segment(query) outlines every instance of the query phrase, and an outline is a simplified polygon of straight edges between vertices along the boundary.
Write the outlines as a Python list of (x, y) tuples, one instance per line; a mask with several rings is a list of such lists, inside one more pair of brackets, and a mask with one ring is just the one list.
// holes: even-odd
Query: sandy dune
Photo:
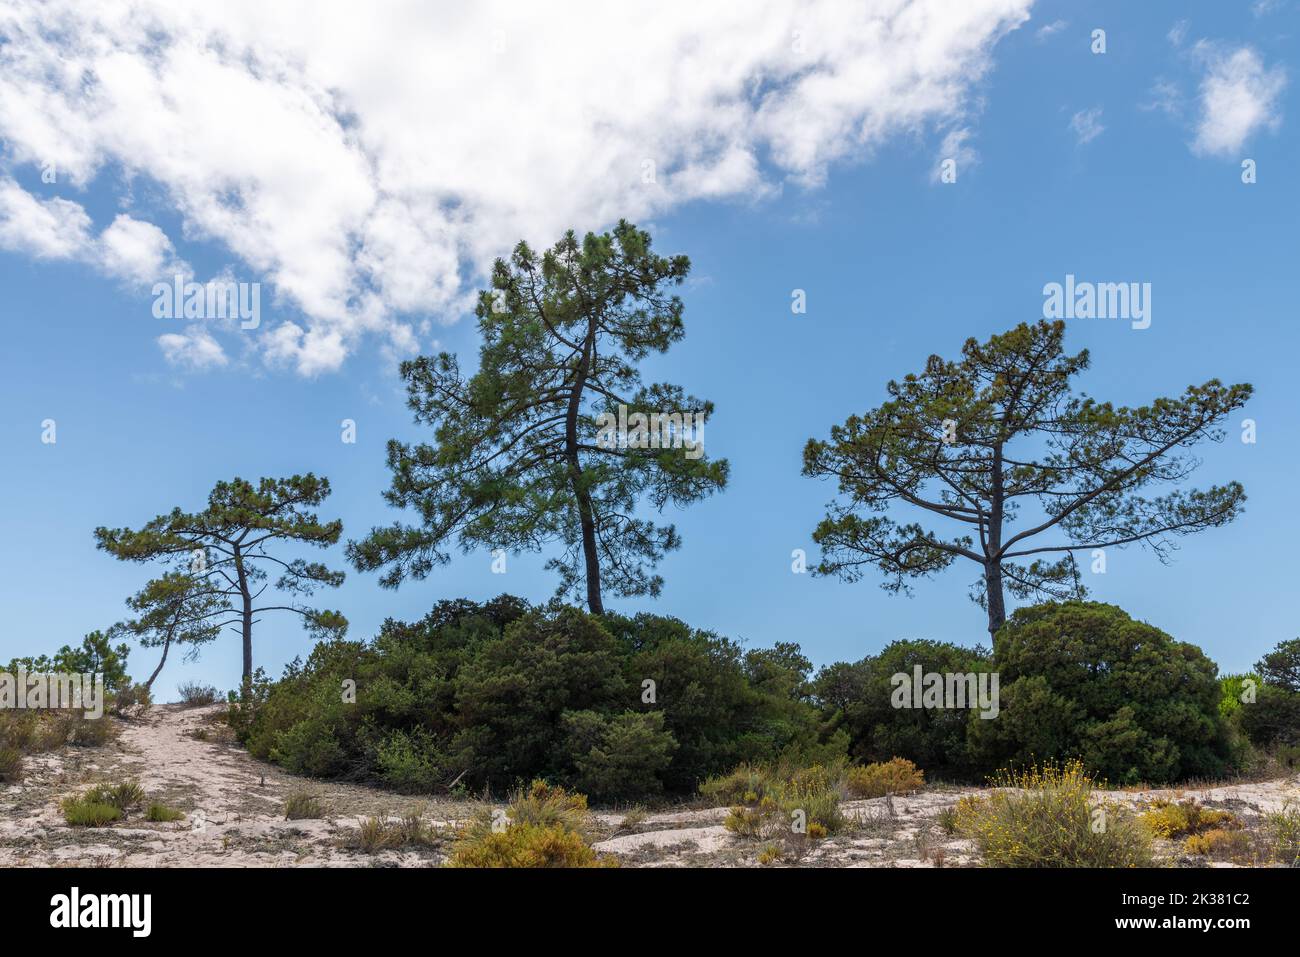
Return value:
[[(370, 787), (297, 778), (256, 760), (232, 742), (229, 730), (218, 720), (225, 705), (191, 709), (165, 704), (134, 721), (124, 721), (118, 740), (99, 748), (71, 748), (28, 758), (24, 782), (0, 789), (0, 866), (433, 866), (443, 859), (440, 847), (369, 853), (347, 846), (365, 817), (393, 818), (416, 810), (434, 825), (450, 825), (483, 807), (482, 803), (441, 799), (420, 800)], [(914, 795), (848, 802), (842, 808), (856, 823), (846, 834), (811, 845), (787, 862), (809, 866), (923, 867), (972, 865), (979, 862), (969, 842), (945, 833), (934, 823), (937, 812), (979, 789), (935, 788)], [(756, 866), (760, 844), (734, 836), (722, 826), (727, 808), (694, 808), (651, 813), (636, 821), (619, 812), (597, 813), (597, 851), (617, 855), (626, 866)], [(187, 819), (173, 823), (148, 823), (138, 811), (113, 827), (90, 829), (68, 827), (59, 808), (61, 800), (97, 783), (137, 779), (152, 800), (186, 811)], [(1199, 789), (1108, 793), (1106, 799), (1136, 802), (1158, 796), (1194, 796), (1208, 804), (1231, 809), (1245, 820), (1300, 800), (1300, 776), (1282, 780)], [(308, 792), (324, 807), (323, 819), (286, 821), (283, 801), (293, 792)]]

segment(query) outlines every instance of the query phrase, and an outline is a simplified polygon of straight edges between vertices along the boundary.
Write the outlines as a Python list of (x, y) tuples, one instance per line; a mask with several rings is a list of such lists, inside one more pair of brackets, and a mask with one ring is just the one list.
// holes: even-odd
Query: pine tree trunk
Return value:
[(594, 517), (589, 490), (584, 486), (581, 465), (578, 453), (577, 424), (580, 411), (582, 392), (589, 366), (594, 330), (589, 335), (577, 369), (566, 415), (566, 457), (571, 484), (578, 507), (584, 558), (587, 601), (590, 614), (604, 615)]
[(243, 670), (241, 687), (246, 690), (251, 688), (253, 667), (252, 660), (252, 628), (253, 620), (252, 598), (241, 556), (236, 547), (234, 558), (238, 576), (238, 584), (242, 601), (242, 615)]
[(985, 565), (985, 582), (989, 632), (991, 639), (1005, 622), (1005, 609), (1002, 579), (1002, 574), (999, 562), (995, 561)]
[(149, 678), (144, 684), (144, 688), (146, 692), (150, 691), (153, 684), (159, 675), (163, 668), (167, 659), (171, 641), (170, 637), (164, 641), (162, 656), (157, 666)]
[(1002, 529), (1004, 514), (1004, 494), (1002, 446), (998, 444), (994, 448), (992, 467), (992, 499), (985, 551), (985, 593), (988, 618), (988, 627), (991, 640), (1005, 621), (1005, 608), (1001, 565)]

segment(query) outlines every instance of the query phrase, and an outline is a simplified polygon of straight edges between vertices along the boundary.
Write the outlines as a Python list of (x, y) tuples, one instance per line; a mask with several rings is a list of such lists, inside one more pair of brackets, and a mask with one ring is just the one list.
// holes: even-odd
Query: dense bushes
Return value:
[(702, 779), (746, 761), (843, 755), (845, 735), (823, 739), (806, 682), (811, 666), (792, 644), (744, 653), (734, 642), (657, 615), (595, 618), (577, 609), (556, 605), (538, 608), (504, 595), (491, 602), (447, 601), (416, 624), (387, 621), (374, 642), (330, 641), (317, 646), (305, 664), (292, 663), (279, 683), (257, 682), (232, 711), (232, 724), (254, 754), (311, 776), (375, 779), (404, 792), (433, 792), (454, 784), (500, 791), (537, 777), (572, 786), (600, 801), (639, 799), (665, 793), (689, 793)]
[(1195, 646), (1177, 641), (1153, 626), (1133, 619), (1116, 606), (1087, 602), (1047, 603), (1017, 610), (995, 637), (994, 668), (1000, 673), (1001, 713), (996, 720), (970, 720), (970, 749), (985, 766), (1027, 765), (1037, 758), (1080, 758), (1087, 770), (1113, 783), (1168, 782), (1191, 777), (1216, 777), (1231, 769), (1233, 756), (1228, 726), (1219, 711), (1220, 694), (1216, 666)]
[[(1115, 783), (1166, 782), (1194, 776), (1214, 777), (1232, 769), (1239, 759), (1221, 699), (1216, 666), (1194, 646), (1179, 642), (1113, 606), (1087, 602), (1050, 602), (1017, 610), (996, 636), (994, 653), (933, 641), (898, 641), (858, 663), (833, 665), (821, 671), (812, 685), (830, 726), (850, 733), (849, 753), (862, 761), (883, 761), (898, 755), (945, 776), (977, 780), (1004, 766), (1026, 767), (1041, 759), (1080, 759), (1087, 771)], [(891, 699), (891, 676), (911, 673), (917, 665), (926, 673), (977, 674), (994, 671), (999, 677), (999, 713), (995, 719), (983, 719), (971, 708), (895, 708)], [(1251, 713), (1256, 723), (1286, 724), (1282, 706), (1272, 704)]]
[[(597, 617), (556, 603), (540, 608), (506, 595), (490, 602), (445, 601), (418, 623), (387, 621), (373, 642), (335, 640), (318, 645), (305, 664), (294, 661), (278, 683), (259, 678), (232, 708), (231, 724), (253, 753), (305, 775), (375, 780), (402, 792), (431, 793), (455, 787), (502, 792), (537, 777), (578, 790), (601, 803), (691, 794), (702, 780), (743, 766), (842, 767), (848, 756), (863, 764), (905, 759), (943, 777), (981, 781), (998, 767), (1026, 767), (1043, 760), (1079, 760), (1086, 772), (1116, 784), (1221, 776), (1242, 764), (1247, 737), (1258, 743), (1300, 741), (1300, 693), (1265, 683), (1250, 706), (1237, 704), (1247, 676), (1218, 679), (1216, 666), (1197, 649), (1109, 605), (1085, 602), (1046, 603), (1016, 611), (996, 637), (994, 652), (933, 641), (899, 641), (856, 663), (830, 665), (809, 681), (810, 664), (794, 643), (747, 651), (725, 638), (655, 615)], [(924, 673), (998, 675), (997, 717), (981, 718), (979, 708), (895, 707), (893, 677), (920, 668)], [(1275, 676), (1291, 674), (1292, 658), (1277, 653), (1267, 663)]]
[(918, 664), (926, 672), (978, 673), (992, 670), (987, 650), (979, 647), (969, 649), (947, 643), (924, 640), (904, 640), (891, 643), (878, 654), (852, 664), (838, 663), (821, 670), (812, 686), (831, 726), (849, 734), (851, 756), (863, 762), (883, 762), (900, 755), (927, 769), (957, 776), (970, 776), (980, 771), (967, 746), (967, 726), (971, 716), (968, 710), (893, 707), (891, 676), (902, 673), (910, 677)]
[(1273, 752), (1287, 764), (1294, 764), (1300, 747), (1300, 639), (1284, 641), (1257, 663), (1253, 674), (1227, 677), (1222, 683), (1221, 709), (1230, 719), (1234, 727), (1255, 746)]

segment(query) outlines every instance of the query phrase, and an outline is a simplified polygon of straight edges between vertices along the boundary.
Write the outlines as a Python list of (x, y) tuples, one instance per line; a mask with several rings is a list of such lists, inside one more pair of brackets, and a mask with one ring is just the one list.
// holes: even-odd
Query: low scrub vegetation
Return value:
[(989, 782), (999, 788), (985, 797), (960, 800), (955, 810), (956, 831), (976, 842), (986, 865), (998, 867), (1148, 867), (1154, 862), (1150, 833), (1126, 808), (1111, 804), (1093, 804), (1094, 781), (1077, 761), (1059, 765), (1049, 764), (1014, 773), (1004, 772)]
[(122, 810), (114, 805), (102, 802), (91, 801), (84, 798), (64, 800), (62, 807), (65, 820), (72, 827), (103, 827), (122, 818), (123, 814)]
[(178, 686), (177, 690), (180, 703), (186, 707), (197, 707), (211, 705), (217, 703), (221, 698), (219, 691), (214, 686), (188, 681)]
[(1228, 831), (1241, 829), (1241, 823), (1231, 812), (1208, 809), (1193, 799), (1174, 801), (1166, 799), (1157, 799), (1148, 803), (1140, 815), (1140, 820), (1155, 836), (1166, 839), (1176, 839), (1201, 835), (1212, 830)]
[(160, 803), (154, 802), (149, 805), (145, 816), (147, 821), (158, 823), (174, 822), (185, 818), (185, 813), (179, 810)]
[(24, 763), (22, 752), (15, 747), (7, 746), (0, 746), (0, 782), (6, 783), (21, 780)]
[(126, 781), (111, 785), (97, 785), (86, 792), (84, 799), (92, 803), (102, 803), (111, 805), (124, 812), (139, 806), (144, 799), (145, 793), (142, 787), (136, 781)]
[(886, 795), (910, 793), (921, 790), (924, 786), (924, 773), (907, 759), (895, 757), (888, 761), (850, 767), (847, 772), (845, 782), (850, 795), (856, 798), (878, 798)]
[(438, 830), (424, 821), (421, 810), (413, 810), (397, 818), (379, 817), (370, 817), (362, 821), (357, 834), (344, 843), (348, 846), (372, 854), (387, 850), (398, 850), (415, 847), (436, 847), (442, 842), (442, 835)]
[(1291, 867), (1300, 866), (1300, 807), (1287, 803), (1281, 810), (1265, 814), (1265, 826), (1271, 846), (1271, 856), (1274, 861)]
[[(61, 805), (65, 820), (69, 825), (77, 827), (102, 827), (123, 819), (131, 811), (139, 809), (146, 801), (146, 793), (137, 781), (127, 780), (116, 783), (103, 783), (92, 786), (82, 794), (65, 798)], [(144, 817), (151, 821), (157, 820), (155, 808), (163, 809), (163, 805), (151, 804)]]
[(1243, 830), (1213, 828), (1187, 837), (1183, 849), (1186, 854), (1205, 856), (1212, 859), (1239, 862), (1249, 862), (1253, 847), (1250, 834)]
[(593, 827), (585, 796), (535, 779), (529, 787), (514, 794), (506, 809), (482, 812), (460, 829), (447, 862), (449, 867), (533, 868), (618, 866), (615, 858), (599, 856), (590, 845)]
[(296, 792), (289, 795), (285, 801), (285, 820), (318, 819), (324, 816), (323, 807), (315, 797), (305, 792)]
[(828, 765), (816, 764), (804, 767), (788, 765), (742, 765), (728, 774), (710, 779), (700, 789), (703, 796), (715, 802), (733, 805), (723, 824), (728, 830), (743, 837), (767, 841), (790, 840), (818, 840), (839, 832), (847, 825), (847, 819), (840, 808), (840, 802), (847, 790), (846, 778), (850, 770), (842, 760)]

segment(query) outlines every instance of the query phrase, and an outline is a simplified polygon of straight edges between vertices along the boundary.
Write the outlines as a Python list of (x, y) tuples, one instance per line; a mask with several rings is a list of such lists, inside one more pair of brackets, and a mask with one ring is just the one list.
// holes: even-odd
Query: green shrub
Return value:
[(152, 822), (171, 822), (183, 819), (186, 816), (184, 812), (156, 802), (150, 804), (146, 813), (146, 820)]
[(1176, 641), (1155, 627), (1133, 619), (1116, 606), (1089, 602), (1048, 602), (1016, 610), (995, 637), (994, 667), (1000, 674), (1001, 711), (996, 721), (968, 716), (971, 751), (990, 767), (1025, 767), (1037, 758), (1080, 759), (1091, 773), (1121, 784), (1170, 782), (1190, 777), (1221, 777), (1232, 768), (1233, 752), (1227, 723), (1219, 712), (1221, 696), (1216, 667), (1196, 646)]
[(815, 837), (841, 832), (847, 823), (839, 805), (844, 786), (845, 766), (840, 762), (829, 766), (817, 765), (801, 768), (743, 765), (729, 774), (708, 780), (701, 787), (701, 794), (714, 800), (735, 804), (723, 824), (727, 829), (743, 837), (771, 839), (803, 835)]
[(954, 811), (958, 831), (976, 843), (987, 867), (1141, 867), (1153, 864), (1150, 833), (1125, 808), (1117, 805), (1092, 806), (1091, 795), (1094, 783), (1078, 761), (1060, 765), (1036, 766), (1027, 771), (998, 775), (991, 783), (1000, 788), (981, 798), (959, 801)]
[(876, 798), (891, 794), (900, 794), (918, 791), (924, 787), (924, 773), (908, 760), (896, 757), (888, 761), (849, 768), (847, 772), (846, 783), (849, 793), (856, 798)]
[(285, 820), (312, 819), (318, 819), (324, 816), (323, 807), (315, 797), (305, 792), (296, 792), (289, 795), (285, 801)]
[(84, 801), (95, 804), (108, 804), (124, 812), (140, 804), (146, 795), (143, 789), (136, 781), (126, 781), (111, 785), (97, 785), (91, 788), (83, 797)]
[[(843, 755), (847, 734), (823, 733), (807, 682), (810, 665), (792, 644), (742, 653), (736, 643), (669, 618), (651, 615), (594, 617), (581, 610), (554, 604), (541, 609), (504, 595), (492, 602), (443, 601), (419, 623), (386, 622), (373, 642), (330, 641), (317, 644), (305, 662), (293, 661), (277, 683), (256, 680), (232, 702), (228, 721), (253, 755), (308, 776), (376, 781), (405, 793), (431, 793), (457, 787), (503, 793), (522, 779), (542, 778), (582, 790), (598, 801), (632, 801), (693, 792), (700, 780), (743, 762)], [(339, 688), (347, 678), (356, 681), (357, 703), (342, 704)], [(642, 700), (646, 680), (654, 681), (655, 700)]]
[(1281, 641), (1273, 651), (1265, 655), (1254, 667), (1266, 683), (1294, 694), (1300, 694), (1300, 638)]
[(1234, 715), (1237, 725), (1252, 743), (1263, 748), (1272, 749), (1300, 744), (1300, 694), (1280, 687), (1264, 684), (1257, 688), (1255, 702), (1241, 705)]
[(123, 817), (121, 809), (111, 804), (86, 800), (82, 798), (64, 800), (62, 807), (65, 819), (69, 825), (79, 827), (102, 827)]
[(967, 733), (969, 711), (955, 709), (895, 708), (892, 703), (893, 675), (900, 673), (911, 675), (918, 664), (925, 672), (979, 673), (992, 670), (987, 649), (980, 647), (970, 649), (947, 643), (925, 640), (901, 640), (887, 645), (880, 653), (855, 663), (837, 663), (821, 670), (812, 686), (830, 728), (846, 730), (849, 738), (849, 754), (860, 763), (883, 762), (900, 755), (930, 770), (958, 776), (977, 776), (981, 766), (968, 752)]
[(709, 778), (699, 788), (700, 795), (718, 804), (728, 804), (740, 802), (756, 803), (764, 797), (779, 793), (782, 783), (781, 775), (771, 767), (749, 764), (745, 763), (738, 766), (727, 774)]
[(662, 792), (662, 777), (668, 768), (677, 745), (672, 735), (664, 730), (665, 719), (662, 713), (646, 713), (627, 712), (609, 719), (593, 711), (565, 713), (566, 749), (573, 757), (575, 786), (597, 800), (628, 800), (652, 797)]

